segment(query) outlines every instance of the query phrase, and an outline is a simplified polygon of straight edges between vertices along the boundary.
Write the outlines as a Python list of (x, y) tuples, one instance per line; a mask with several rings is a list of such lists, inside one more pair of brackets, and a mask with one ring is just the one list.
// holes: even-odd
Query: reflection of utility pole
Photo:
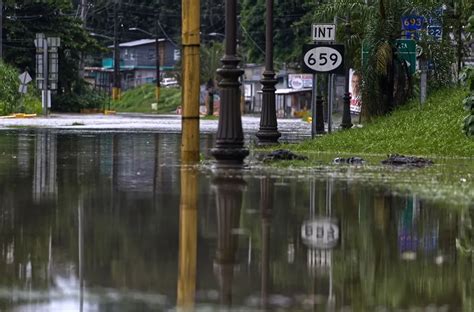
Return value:
[(180, 210), (179, 239), (179, 265), (177, 297), (177, 301), (178, 311), (192, 311), (195, 299), (196, 281), (197, 244), (197, 216), (198, 182), (197, 174), (195, 169), (191, 168), (181, 167), (181, 187)]

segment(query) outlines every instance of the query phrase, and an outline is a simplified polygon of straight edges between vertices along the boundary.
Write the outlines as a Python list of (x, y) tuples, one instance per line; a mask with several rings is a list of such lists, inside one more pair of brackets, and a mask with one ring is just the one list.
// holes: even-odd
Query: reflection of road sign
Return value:
[(410, 31), (415, 30), (421, 30), (423, 26), (424, 21), (424, 17), (422, 16), (405, 16), (403, 17), (402, 18), (402, 30), (406, 30)]
[(323, 217), (304, 222), (301, 229), (301, 236), (304, 244), (311, 248), (320, 249), (330, 249), (334, 248), (338, 245), (340, 238), (340, 234), (339, 223), (337, 219), (333, 218), (326, 217)]
[(313, 41), (335, 41), (336, 28), (335, 24), (313, 24), (312, 27), (312, 37)]
[(416, 70), (416, 44), (414, 40), (402, 39), (397, 39), (396, 42), (397, 51), (396, 54), (398, 55), (399, 59), (403, 60), (407, 63), (409, 70), (410, 74), (414, 74)]
[(344, 45), (321, 45), (313, 44), (311, 45), (305, 45), (303, 51), (303, 71), (309, 73), (335, 73), (344, 74), (344, 64), (343, 60), (344, 52)]

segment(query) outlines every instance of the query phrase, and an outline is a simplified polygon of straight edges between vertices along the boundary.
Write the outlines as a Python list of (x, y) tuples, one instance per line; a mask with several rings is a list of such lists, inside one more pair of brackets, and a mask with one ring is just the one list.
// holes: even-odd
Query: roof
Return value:
[[(138, 40), (121, 43), (120, 42), (119, 47), (133, 47), (155, 43), (155, 39), (142, 39)], [(159, 37), (158, 41), (161, 42), (167, 41), (166, 39), (160, 38)], [(109, 48), (113, 48), (115, 46), (111, 45), (110, 44)]]

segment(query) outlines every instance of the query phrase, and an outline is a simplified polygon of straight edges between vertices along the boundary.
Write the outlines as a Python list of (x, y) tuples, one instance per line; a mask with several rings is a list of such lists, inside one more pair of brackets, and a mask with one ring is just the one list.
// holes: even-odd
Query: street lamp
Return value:
[(275, 86), (277, 82), (275, 78), (275, 74), (273, 66), (273, 0), (266, 0), (266, 34), (265, 39), (266, 43), (265, 56), (265, 69), (261, 83), (263, 85), (262, 92), (262, 109), (260, 123), (260, 128), (256, 135), (260, 144), (270, 145), (271, 144), (277, 144), (278, 138), (282, 135), (277, 129), (276, 107), (275, 94)]
[(158, 36), (157, 34), (153, 34), (149, 32), (139, 28), (135, 27), (131, 28), (128, 29), (131, 31), (138, 31), (151, 36), (154, 37), (155, 41), (155, 56), (156, 76), (156, 84), (155, 95), (157, 103), (158, 103), (160, 94), (160, 72), (159, 41)]
[(216, 142), (216, 147), (211, 150), (212, 155), (217, 159), (219, 165), (240, 165), (249, 153), (248, 149), (244, 147), (244, 142), (240, 106), (240, 88), (239, 77), (243, 74), (243, 70), (237, 67), (241, 59), (236, 54), (237, 5), (237, 0), (226, 0), (225, 13), (225, 54), (221, 61), (223, 65), (217, 72), (222, 78), (219, 84), (221, 91), (221, 103)]

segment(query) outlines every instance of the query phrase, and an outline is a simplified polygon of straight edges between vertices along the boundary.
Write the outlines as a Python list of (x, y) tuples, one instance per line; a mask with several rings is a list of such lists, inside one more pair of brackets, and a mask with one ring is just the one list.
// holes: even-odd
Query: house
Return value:
[[(156, 81), (156, 43), (155, 39), (142, 39), (119, 44), (120, 56), (121, 89), (125, 90), (147, 83), (151, 83)], [(167, 39), (158, 38), (160, 67), (160, 78), (173, 76), (176, 69), (176, 65), (180, 58), (180, 51), (176, 44)], [(105, 90), (110, 90), (113, 83), (113, 77), (114, 65), (113, 56), (102, 60), (102, 67), (85, 67), (86, 77), (93, 84), (96, 89)], [(113, 46), (109, 46), (112, 50), (113, 54)]]

